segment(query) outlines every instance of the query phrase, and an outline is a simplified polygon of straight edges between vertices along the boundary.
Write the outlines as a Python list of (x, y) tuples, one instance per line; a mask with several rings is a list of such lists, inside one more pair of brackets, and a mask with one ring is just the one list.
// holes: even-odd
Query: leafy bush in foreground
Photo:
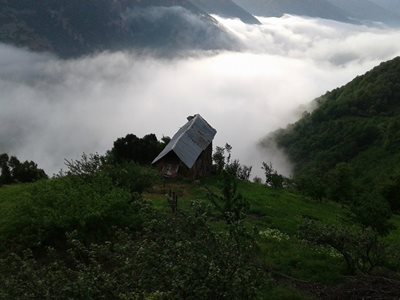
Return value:
[(148, 218), (141, 232), (136, 234), (129, 231), (113, 229), (114, 233), (108, 241), (87, 245), (78, 238), (79, 232), (69, 235), (65, 251), (60, 252), (50, 249), (46, 252), (45, 257), (38, 259), (29, 250), (23, 255), (12, 254), (0, 260), (0, 299), (54, 299), (54, 295), (62, 299), (254, 299), (260, 277), (257, 271), (254, 252), (254, 245), (250, 239), (246, 238), (242, 227), (238, 227), (229, 234), (215, 232), (208, 224), (207, 213), (197, 208), (193, 214), (159, 218), (156, 214)]
[(43, 243), (53, 244), (58, 241), (65, 239), (65, 232), (77, 229), (87, 236), (108, 236), (111, 226), (129, 227), (134, 228), (140, 226), (141, 220), (139, 209), (141, 205), (140, 197), (125, 190), (114, 186), (111, 179), (100, 174), (87, 179), (80, 177), (67, 177), (38, 183), (31, 189), (30, 196), (13, 211), (13, 215), (1, 232), (3, 240), (12, 240), (19, 245), (29, 246), (34, 245), (38, 246)]
[(55, 179), (39, 182), (32, 186), (22, 202), (11, 211), (9, 219), (0, 230), (0, 236), (3, 246), (13, 244), (20, 248), (32, 246), (38, 247), (42, 244), (51, 245), (65, 240), (65, 233), (76, 229), (89, 240), (103, 238), (109, 235), (112, 226), (135, 229), (140, 228), (143, 219), (142, 211), (146, 206), (139, 195), (143, 190), (152, 186), (156, 178), (155, 171), (145, 167), (139, 166), (132, 162), (121, 165), (108, 165), (103, 157), (96, 155), (83, 155), (81, 160), (67, 162), (68, 170), (65, 174), (61, 174)]
[(334, 225), (327, 225), (311, 220), (306, 220), (299, 228), (299, 237), (314, 244), (331, 247), (341, 254), (346, 264), (347, 268), (350, 273), (356, 273), (357, 271), (366, 272), (370, 272), (375, 268), (383, 264), (385, 253), (385, 248), (377, 232), (369, 228), (362, 229), (356, 226)]

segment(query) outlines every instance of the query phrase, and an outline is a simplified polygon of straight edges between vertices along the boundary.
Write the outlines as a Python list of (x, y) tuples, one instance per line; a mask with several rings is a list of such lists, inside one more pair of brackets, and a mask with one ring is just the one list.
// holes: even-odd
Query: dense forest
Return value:
[[(400, 58), (398, 57), (375, 68), (364, 75), (358, 77), (345, 86), (334, 90), (315, 100), (317, 107), (312, 113), (305, 113), (302, 119), (284, 130), (277, 132), (276, 137), (279, 146), (283, 147), (295, 165), (295, 177), (305, 190), (332, 198), (339, 198), (343, 201), (350, 201), (361, 194), (374, 192), (376, 197), (386, 198), (394, 211), (398, 211), (400, 207), (400, 105)], [(343, 194), (338, 195), (342, 183)]]

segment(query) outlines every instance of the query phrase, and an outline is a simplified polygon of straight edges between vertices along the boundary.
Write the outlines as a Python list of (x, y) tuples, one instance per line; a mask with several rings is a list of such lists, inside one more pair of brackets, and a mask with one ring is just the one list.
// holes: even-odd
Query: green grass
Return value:
[[(345, 269), (342, 259), (326, 250), (315, 247), (297, 238), (298, 227), (305, 217), (316, 219), (326, 224), (338, 224), (343, 222), (348, 214), (348, 210), (337, 203), (329, 201), (317, 202), (299, 194), (284, 190), (274, 190), (261, 185), (248, 182), (240, 182), (238, 186), (239, 192), (248, 199), (251, 205), (248, 217), (248, 225), (262, 231), (273, 228), (288, 238), (282, 239), (260, 237), (259, 244), (265, 264), (271, 269), (299, 279), (327, 284), (333, 284), (342, 280)], [(179, 196), (178, 205), (181, 209), (187, 209), (192, 199), (207, 200), (207, 187), (213, 191), (218, 191), (222, 184), (218, 177), (214, 177), (202, 181), (200, 184), (174, 183), (166, 184), (165, 190), (171, 189), (177, 192)], [(156, 192), (144, 195), (157, 209), (168, 210), (168, 204), (163, 193)], [(400, 244), (400, 216), (393, 216), (392, 223), (397, 227), (387, 238), (388, 243), (395, 244)]]
[[(316, 219), (327, 224), (335, 224), (343, 222), (347, 214), (347, 210), (334, 202), (325, 201), (320, 203), (298, 194), (284, 190), (274, 190), (261, 185), (248, 182), (239, 182), (238, 187), (239, 192), (249, 201), (251, 205), (247, 220), (248, 228), (254, 228), (259, 232), (273, 232), (278, 235), (259, 235), (258, 242), (262, 259), (266, 267), (272, 271), (306, 281), (334, 285), (342, 280), (345, 268), (341, 258), (321, 248), (317, 248), (297, 238), (297, 230), (304, 217)], [(198, 200), (207, 201), (207, 191), (206, 187), (216, 192), (221, 188), (222, 183), (218, 177), (213, 177), (196, 184), (185, 182), (169, 182), (164, 185), (157, 186), (143, 195), (144, 199), (151, 203), (153, 207), (160, 211), (169, 212), (169, 206), (166, 199), (166, 194), (170, 188), (178, 194), (178, 208), (184, 210), (189, 209), (192, 200)], [(29, 194), (31, 189), (36, 184), (24, 184), (4, 187), (0, 188), (0, 238), (5, 224), (9, 223), (11, 218), (15, 217), (14, 210)], [(260, 299), (309, 299), (300, 292), (292, 288), (283, 287), (278, 285), (268, 286)], [(400, 216), (393, 216), (392, 223), (397, 227), (387, 238), (387, 242), (394, 245), (400, 245)]]
[[(314, 218), (326, 223), (338, 223), (344, 218), (346, 211), (334, 202), (317, 203), (297, 194), (282, 190), (273, 190), (261, 185), (248, 182), (240, 182), (238, 186), (239, 192), (248, 199), (251, 205), (248, 217), (248, 227), (254, 227), (260, 232), (272, 228), (287, 236), (287, 240), (279, 240), (260, 236), (259, 244), (265, 264), (271, 269), (302, 280), (317, 281), (326, 283), (339, 281), (344, 268), (340, 258), (322, 253), (297, 238), (297, 229), (303, 218), (308, 217)], [(158, 187), (158, 193), (145, 194), (145, 199), (149, 200), (157, 209), (168, 210), (168, 205), (165, 195), (159, 190), (167, 190), (171, 189), (177, 192), (179, 196), (178, 205), (182, 210), (188, 208), (192, 199), (207, 200), (207, 187), (214, 191), (218, 191), (222, 184), (218, 178), (210, 178), (196, 185), (177, 183), (166, 184), (165, 189)]]

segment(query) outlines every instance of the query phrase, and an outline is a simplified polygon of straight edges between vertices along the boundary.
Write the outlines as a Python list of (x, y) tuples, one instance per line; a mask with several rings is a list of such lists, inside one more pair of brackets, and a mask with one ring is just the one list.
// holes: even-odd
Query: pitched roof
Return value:
[(217, 132), (214, 128), (209, 125), (199, 114), (195, 114), (185, 125), (181, 127), (164, 149), (153, 161), (152, 165), (172, 151), (176, 154), (179, 158), (188, 168), (192, 168), (201, 153), (209, 146)]

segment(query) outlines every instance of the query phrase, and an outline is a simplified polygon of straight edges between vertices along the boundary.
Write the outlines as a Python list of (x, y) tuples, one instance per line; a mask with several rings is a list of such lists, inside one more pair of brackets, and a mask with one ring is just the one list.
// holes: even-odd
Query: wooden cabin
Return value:
[(156, 165), (164, 177), (173, 178), (180, 176), (193, 179), (206, 176), (210, 174), (212, 170), (212, 151), (213, 149), (212, 142), (217, 132), (214, 128), (209, 125), (206, 120), (202, 118), (199, 114), (187, 118), (188, 122), (181, 127), (164, 149), (153, 161), (152, 164)]

